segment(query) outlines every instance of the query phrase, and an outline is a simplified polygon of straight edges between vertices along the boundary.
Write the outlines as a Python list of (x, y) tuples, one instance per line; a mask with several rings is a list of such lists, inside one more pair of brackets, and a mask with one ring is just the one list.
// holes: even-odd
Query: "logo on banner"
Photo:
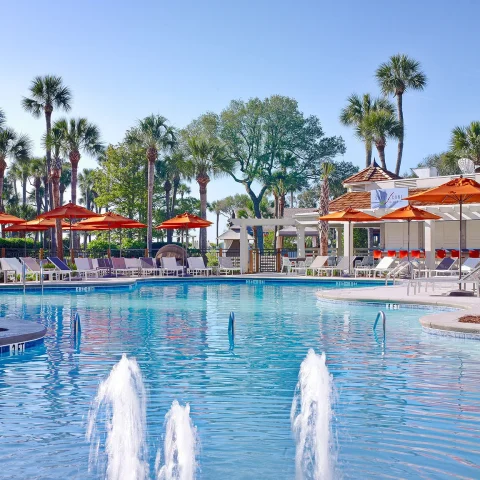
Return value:
[(402, 199), (408, 196), (408, 188), (393, 188), (391, 189), (380, 189), (371, 191), (371, 209), (383, 209), (400, 208), (408, 205), (408, 201)]

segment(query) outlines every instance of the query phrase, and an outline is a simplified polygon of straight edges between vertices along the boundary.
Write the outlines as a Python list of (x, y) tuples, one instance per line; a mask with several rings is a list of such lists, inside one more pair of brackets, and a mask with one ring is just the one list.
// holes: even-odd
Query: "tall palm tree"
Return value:
[(25, 135), (16, 133), (13, 129), (7, 127), (0, 130), (0, 212), (4, 212), (3, 201), (3, 188), (5, 172), (7, 165), (7, 159), (9, 158), (15, 161), (21, 160), (29, 157), (30, 155), (31, 143), (29, 137)]
[[(24, 97), (22, 101), (23, 108), (28, 112), (32, 113), (35, 118), (39, 118), (44, 112), (46, 123), (46, 135), (49, 136), (51, 129), (51, 118), (54, 109), (60, 109), (68, 112), (71, 107), (72, 94), (69, 88), (63, 84), (63, 80), (61, 76), (47, 75), (45, 76), (38, 76), (33, 79), (30, 86), (30, 98)], [(51, 150), (47, 144), (46, 153), (46, 163), (47, 171), (49, 174), (51, 167)], [(48, 199), (44, 204), (47, 211), (48, 205), (53, 203), (53, 192), (50, 182), (48, 188), (49, 192)]]
[[(321, 169), (321, 181), (322, 179), (319, 207), (320, 216), (328, 215), (329, 211), (330, 196), (329, 181), (330, 177), (334, 171), (335, 168), (333, 164), (329, 162), (323, 162)], [(323, 221), (319, 221), (320, 239), (320, 255), (324, 256), (328, 256), (328, 233), (329, 231), (328, 222)]]
[(401, 137), (403, 130), (399, 121), (397, 120), (395, 115), (386, 110), (372, 111), (367, 115), (362, 123), (357, 129), (357, 135), (363, 137), (371, 138), (377, 149), (381, 164), (383, 169), (387, 170), (387, 167), (385, 159), (385, 147), (387, 142), (387, 138), (399, 139)]
[(11, 169), (15, 176), (20, 182), (22, 190), (22, 207), (25, 208), (27, 201), (27, 187), (28, 181), (31, 171), (31, 167), (30, 165), (31, 161), (31, 157), (23, 157), (15, 160), (11, 167)]
[[(190, 157), (189, 161), (190, 171), (195, 178), (199, 186), (200, 196), (200, 217), (206, 219), (207, 201), (207, 186), (210, 181), (210, 176), (217, 177), (224, 174), (220, 164), (225, 155), (224, 147), (215, 140), (200, 136), (192, 136), (187, 139), (188, 149)], [(204, 253), (207, 249), (207, 233), (205, 227), (200, 230), (200, 249)]]
[(208, 208), (210, 212), (215, 213), (216, 217), (216, 243), (218, 249), (219, 241), (218, 239), (219, 235), (219, 223), (220, 215), (224, 214), (224, 205), (221, 199), (213, 202), (208, 205)]
[[(368, 93), (361, 96), (354, 94), (350, 95), (347, 100), (347, 106), (342, 109), (340, 116), (340, 121), (343, 125), (356, 127), (358, 129), (364, 119), (371, 111), (386, 110), (394, 114), (394, 106), (387, 98), (372, 98)], [(371, 138), (361, 138), (365, 144), (366, 161), (364, 166), (369, 167), (372, 161), (372, 142)]]
[(104, 147), (100, 139), (100, 132), (98, 128), (95, 124), (91, 123), (85, 118), (72, 119), (69, 120), (61, 119), (55, 123), (55, 128), (59, 128), (62, 133), (63, 138), (62, 147), (64, 154), (68, 155), (71, 166), (71, 201), (77, 204), (77, 185), (78, 165), (81, 158), (81, 152), (91, 155), (96, 155), (102, 152)]
[(150, 255), (152, 249), (153, 210), (153, 195), (154, 187), (155, 165), (160, 152), (173, 149), (176, 143), (176, 135), (174, 129), (167, 124), (167, 118), (153, 114), (140, 121), (136, 127), (128, 132), (126, 139), (128, 143), (136, 144), (145, 150), (148, 162), (147, 195), (147, 247)]
[(71, 185), (71, 165), (67, 162), (62, 162), (61, 172), (59, 184), (60, 188), (60, 205), (63, 205), (65, 202), (65, 192), (67, 188)]
[(422, 72), (420, 63), (404, 54), (398, 54), (390, 57), (389, 61), (380, 65), (376, 72), (376, 76), (383, 94), (386, 96), (391, 94), (397, 97), (397, 101), (398, 119), (401, 129), (398, 139), (398, 149), (395, 173), (399, 176), (403, 152), (404, 138), (403, 96), (404, 92), (409, 89), (414, 90), (423, 90), (427, 84), (427, 76)]
[(452, 132), (451, 145), (452, 152), (459, 157), (466, 157), (472, 160), (475, 164), (480, 165), (480, 121), (473, 121), (466, 127), (455, 127)]

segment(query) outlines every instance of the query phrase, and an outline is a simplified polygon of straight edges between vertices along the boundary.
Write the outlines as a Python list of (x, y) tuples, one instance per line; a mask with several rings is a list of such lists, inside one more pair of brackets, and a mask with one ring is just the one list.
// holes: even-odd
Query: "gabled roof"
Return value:
[(368, 182), (372, 182), (390, 180), (395, 180), (403, 178), (394, 173), (389, 171), (382, 168), (373, 160), (372, 164), (368, 167), (355, 174), (348, 178), (343, 181), (343, 185), (347, 184)]
[[(371, 191), (363, 191), (361, 192), (348, 192), (341, 196), (331, 201), (329, 205), (329, 212), (339, 211), (351, 207), (358, 209), (371, 209)], [(420, 193), (426, 190), (426, 188), (413, 188), (409, 190), (409, 195)], [(409, 202), (412, 204), (418, 204), (418, 202)]]

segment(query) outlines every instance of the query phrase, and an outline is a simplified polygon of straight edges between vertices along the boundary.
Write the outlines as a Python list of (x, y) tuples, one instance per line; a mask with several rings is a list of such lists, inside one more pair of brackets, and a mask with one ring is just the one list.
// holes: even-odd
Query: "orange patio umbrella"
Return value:
[[(340, 211), (335, 212), (319, 217), (319, 220), (329, 222), (348, 222), (348, 227), (351, 232), (351, 223), (360, 222), (378, 222), (380, 219), (377, 217), (368, 214), (350, 207)], [(351, 260), (350, 247), (349, 250), (349, 275), (351, 271)]]
[[(432, 188), (423, 192), (406, 197), (405, 200), (414, 201), (422, 203), (447, 204), (459, 204), (460, 215), (459, 216), (459, 259), (461, 259), (462, 249), (462, 208), (464, 203), (480, 203), (480, 184), (473, 180), (461, 176), (437, 187)], [(461, 279), (462, 273), (460, 268), (459, 279)]]
[(16, 216), (5, 213), (0, 212), (0, 225), (13, 224), (17, 224), (26, 222), (26, 220), (16, 217)]
[[(205, 228), (210, 226), (214, 223), (200, 217), (196, 215), (185, 212), (161, 223), (159, 226), (155, 227), (156, 230), (166, 229), (167, 230), (186, 230), (187, 234), (187, 241), (185, 250), (188, 250), (188, 229)], [(184, 263), (185, 265), (185, 258)]]
[[(72, 223), (72, 219), (82, 219), (94, 217), (99, 217), (100, 215), (81, 206), (75, 204), (71, 202), (56, 208), (39, 216), (39, 218), (54, 219), (60, 218), (61, 219), (68, 219), (71, 228)], [(73, 254), (72, 237), (72, 231), (70, 228), (70, 252), (71, 262), (74, 262)], [(63, 251), (60, 248), (59, 251)]]
[[(50, 219), (42, 218), (38, 217), (38, 218), (25, 222), (26, 225), (33, 226), (38, 226), (50, 228), (55, 228), (56, 224), (56, 220), (54, 219)], [(66, 222), (62, 221), (61, 220), (62, 228), (67, 227), (70, 225)]]
[(87, 227), (87, 229), (108, 230), (109, 234), (109, 248), (108, 253), (110, 257), (111, 234), (111, 229), (136, 228), (147, 228), (147, 225), (137, 221), (112, 212), (107, 212), (96, 217), (89, 218), (78, 222), (77, 227)]
[(426, 211), (413, 206), (409, 204), (396, 210), (381, 217), (381, 220), (403, 220), (407, 221), (407, 248), (408, 262), (410, 262), (410, 225), (411, 221), (439, 220), (441, 217), (432, 213)]

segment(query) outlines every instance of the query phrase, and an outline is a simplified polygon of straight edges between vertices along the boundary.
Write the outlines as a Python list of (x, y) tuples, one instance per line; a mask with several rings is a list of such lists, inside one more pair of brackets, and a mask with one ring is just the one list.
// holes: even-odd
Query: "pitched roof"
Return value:
[(364, 169), (348, 178), (343, 181), (343, 184), (359, 183), (364, 182), (372, 182), (390, 180), (395, 180), (403, 178), (394, 173), (384, 169), (378, 166), (378, 165), (374, 160), (370, 166)]
[[(341, 196), (331, 201), (329, 205), (329, 212), (339, 211), (351, 207), (358, 209), (371, 209), (371, 191), (363, 191), (361, 192), (348, 192)], [(414, 188), (409, 190), (409, 195), (420, 193), (426, 190), (426, 188)], [(418, 202), (411, 202), (412, 205), (418, 204)], [(423, 206), (427, 204), (422, 203)]]

